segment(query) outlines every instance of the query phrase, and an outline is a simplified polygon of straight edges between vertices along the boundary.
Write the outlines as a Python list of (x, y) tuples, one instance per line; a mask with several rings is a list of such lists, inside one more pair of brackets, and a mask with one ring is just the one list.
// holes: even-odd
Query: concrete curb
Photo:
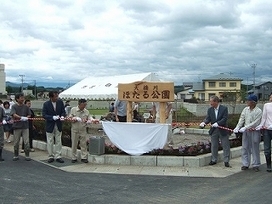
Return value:
[[(210, 161), (211, 153), (207, 153), (209, 154), (205, 154), (197, 156), (167, 156), (157, 155), (159, 156), (151, 155), (134, 156), (126, 155), (107, 154), (101, 155), (93, 155), (89, 154), (88, 159), (91, 164), (112, 165), (135, 166), (144, 166), (179, 167), (200, 167), (207, 166)], [(35, 140), (33, 140), (33, 147), (45, 151), (47, 150), (46, 142)], [(241, 151), (242, 147), (237, 147), (235, 148), (231, 148), (231, 156), (230, 154), (231, 159), (236, 158), (241, 156)], [(72, 154), (70, 149), (72, 148), (63, 146), (62, 150), (62, 154), (64, 157), (71, 158)], [(223, 162), (223, 151), (219, 151), (218, 156), (218, 162)], [(264, 150), (263, 149), (263, 142), (260, 143), (260, 151)], [(78, 157), (80, 157), (80, 150), (78, 150)]]

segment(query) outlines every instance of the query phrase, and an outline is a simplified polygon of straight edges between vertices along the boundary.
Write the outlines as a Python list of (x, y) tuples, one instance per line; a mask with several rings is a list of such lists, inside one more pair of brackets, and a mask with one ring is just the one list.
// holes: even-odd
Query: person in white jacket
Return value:
[(267, 172), (272, 172), (271, 165), (271, 149), (272, 131), (272, 92), (270, 95), (269, 102), (264, 104), (262, 117), (260, 125), (255, 128), (259, 130), (262, 129), (263, 129), (263, 135), (264, 147), (264, 151), (267, 167)]

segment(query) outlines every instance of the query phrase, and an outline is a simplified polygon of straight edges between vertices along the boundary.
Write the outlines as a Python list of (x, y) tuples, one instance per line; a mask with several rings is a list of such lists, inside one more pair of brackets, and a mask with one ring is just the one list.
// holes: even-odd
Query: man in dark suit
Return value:
[(227, 126), (228, 112), (228, 108), (222, 105), (219, 105), (220, 99), (216, 96), (211, 96), (210, 99), (210, 103), (211, 107), (208, 109), (206, 118), (205, 119), (200, 125), (201, 128), (204, 128), (205, 125), (211, 123), (211, 127), (209, 131), (209, 133), (211, 137), (211, 150), (212, 156), (209, 165), (213, 165), (217, 163), (218, 155), (218, 150), (219, 138), (220, 138), (222, 145), (223, 149), (224, 163), (225, 167), (230, 167), (229, 161), (230, 153), (230, 149), (229, 136), (227, 130), (221, 129), (223, 128), (218, 128), (218, 126), (225, 127)]
[[(43, 106), (42, 113), (43, 117), (46, 121), (46, 128), (47, 144), (47, 148), (49, 155), (48, 163), (52, 163), (54, 160), (56, 157), (56, 161), (60, 163), (64, 163), (63, 159), (61, 157), (62, 144), (61, 140), (62, 130), (62, 120), (63, 122), (66, 115), (63, 101), (58, 98), (58, 94), (59, 95), (57, 91), (52, 91), (50, 92), (49, 93), (49, 100), (44, 103)], [(54, 138), (55, 140), (55, 153), (53, 152)]]

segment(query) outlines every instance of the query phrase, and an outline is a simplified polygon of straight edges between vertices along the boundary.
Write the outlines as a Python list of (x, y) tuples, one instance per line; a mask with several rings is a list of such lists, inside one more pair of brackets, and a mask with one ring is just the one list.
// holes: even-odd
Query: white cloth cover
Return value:
[(106, 134), (114, 145), (125, 152), (131, 155), (140, 155), (151, 151), (155, 149), (162, 149), (167, 141), (168, 128), (168, 124), (143, 123), (127, 122), (128, 123), (118, 122), (102, 122), (103, 128)]

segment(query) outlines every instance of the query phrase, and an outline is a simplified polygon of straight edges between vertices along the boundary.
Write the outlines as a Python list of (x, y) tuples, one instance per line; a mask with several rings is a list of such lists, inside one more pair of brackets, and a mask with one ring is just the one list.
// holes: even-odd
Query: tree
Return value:
[(13, 88), (11, 86), (7, 86), (6, 89), (6, 91), (9, 95), (9, 93), (13, 93)]

